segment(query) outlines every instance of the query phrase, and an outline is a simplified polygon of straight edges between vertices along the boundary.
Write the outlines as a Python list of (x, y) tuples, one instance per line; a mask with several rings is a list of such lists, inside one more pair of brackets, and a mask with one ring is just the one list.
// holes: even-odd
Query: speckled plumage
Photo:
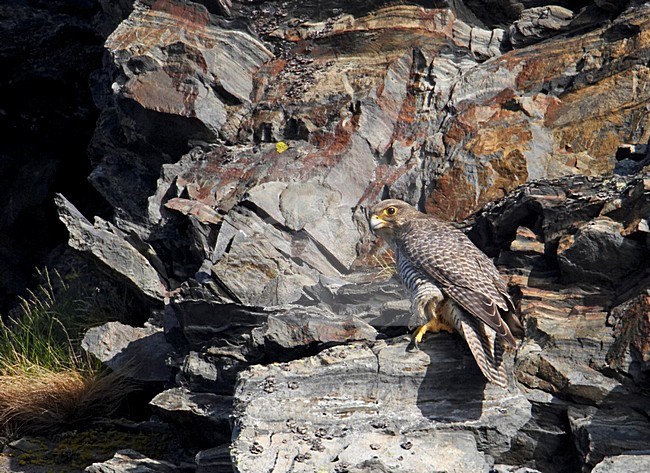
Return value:
[(512, 332), (520, 334), (522, 329), (515, 313), (515, 309), (504, 282), (492, 261), (473, 244), (465, 234), (448, 223), (433, 216), (423, 214), (404, 202), (396, 200), (388, 200), (380, 203), (371, 211), (371, 225), (376, 233), (392, 244), (395, 254), (398, 272), (404, 284), (411, 291), (412, 309), (417, 319), (423, 323), (432, 318), (452, 327), (463, 336), (483, 374), (491, 381), (500, 386), (507, 386), (507, 377), (502, 363), (503, 347), (501, 340), (511, 345), (517, 345)]

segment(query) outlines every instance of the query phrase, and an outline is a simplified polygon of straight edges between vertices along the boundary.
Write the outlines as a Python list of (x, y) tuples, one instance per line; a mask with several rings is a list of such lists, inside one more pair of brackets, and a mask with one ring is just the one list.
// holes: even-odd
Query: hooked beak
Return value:
[(373, 231), (375, 231), (382, 228), (386, 226), (386, 222), (383, 220), (378, 216), (374, 214), (372, 214), (370, 220), (370, 227), (371, 227)]

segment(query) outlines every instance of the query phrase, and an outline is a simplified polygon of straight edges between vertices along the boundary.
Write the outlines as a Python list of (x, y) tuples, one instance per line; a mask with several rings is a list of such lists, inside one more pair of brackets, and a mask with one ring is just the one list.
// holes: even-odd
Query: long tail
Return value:
[(465, 311), (453, 301), (448, 301), (444, 304), (442, 316), (457, 329), (466, 341), (480, 369), (486, 378), (491, 382), (504, 388), (508, 386), (508, 381), (505, 367), (502, 362), (503, 352), (503, 347), (501, 342), (495, 331), (469, 314)]

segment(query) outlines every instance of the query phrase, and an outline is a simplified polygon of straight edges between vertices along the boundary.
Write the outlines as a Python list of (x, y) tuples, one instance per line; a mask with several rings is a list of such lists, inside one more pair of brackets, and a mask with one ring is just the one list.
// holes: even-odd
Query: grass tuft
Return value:
[(117, 408), (126, 394), (133, 391), (135, 387), (128, 377), (118, 373), (106, 371), (97, 360), (85, 354), (80, 348), (80, 338), (87, 327), (82, 326), (83, 312), (78, 311), (78, 302), (66, 296), (67, 286), (59, 275), (55, 273), (56, 283), (46, 270), (40, 272), (42, 282), (37, 289), (21, 302), (17, 314), (0, 323), (0, 427), (7, 435), (48, 432), (97, 416), (110, 414)]
[(6, 376), (0, 376), (0, 425), (4, 426), (5, 433), (11, 436), (15, 435), (49, 433), (104, 415), (108, 415), (116, 410), (124, 396), (133, 390), (132, 384), (127, 378), (115, 373), (98, 373), (93, 375), (88, 372), (72, 370), (55, 372), (44, 370), (40, 371), (32, 370), (28, 373), (16, 373)]

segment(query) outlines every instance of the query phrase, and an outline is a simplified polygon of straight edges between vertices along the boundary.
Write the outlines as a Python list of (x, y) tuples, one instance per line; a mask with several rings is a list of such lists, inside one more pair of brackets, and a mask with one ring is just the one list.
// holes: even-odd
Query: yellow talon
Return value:
[(431, 332), (438, 333), (436, 332), (446, 331), (453, 334), (454, 330), (453, 327), (443, 321), (439, 320), (437, 316), (433, 316), (426, 324), (419, 327), (415, 332), (413, 340), (417, 344), (421, 343), (422, 339), (426, 332)]
[(422, 339), (424, 335), (427, 331), (427, 326), (430, 324), (426, 324), (421, 326), (416, 330), (414, 337), (414, 342), (417, 344), (421, 343)]

